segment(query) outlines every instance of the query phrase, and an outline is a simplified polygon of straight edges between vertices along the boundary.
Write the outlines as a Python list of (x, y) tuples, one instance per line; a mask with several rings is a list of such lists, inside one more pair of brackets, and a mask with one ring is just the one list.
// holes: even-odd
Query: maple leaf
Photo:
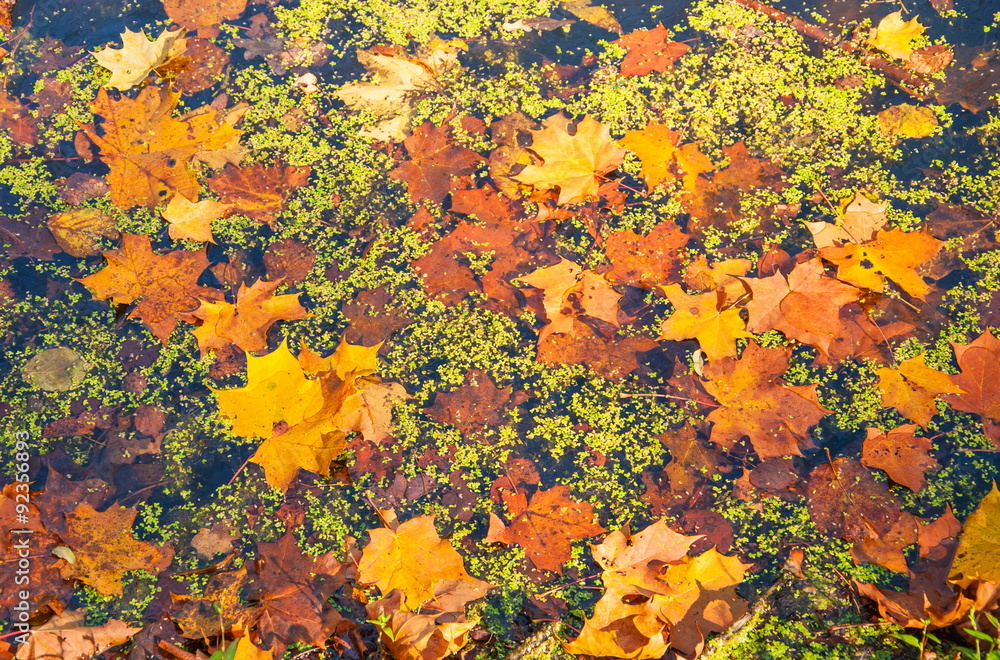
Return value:
[(402, 592), (396, 590), (389, 597), (369, 603), (365, 608), (370, 621), (387, 621), (381, 635), (382, 641), (397, 660), (439, 660), (459, 651), (468, 642), (468, 633), (478, 624), (476, 619), (467, 621), (461, 607), (456, 611), (444, 611), (432, 603), (417, 612), (410, 611), (405, 605)]
[(207, 107), (198, 108), (178, 118), (171, 116), (178, 102), (178, 94), (167, 87), (148, 86), (142, 89), (134, 100), (125, 96), (114, 101), (102, 87), (91, 107), (95, 115), (104, 119), (99, 131), (93, 126), (82, 126), (83, 132), (100, 148), (101, 158), (111, 170), (108, 176), (112, 202), (121, 209), (128, 209), (138, 205), (153, 207), (175, 194), (181, 194), (190, 199), (198, 199), (199, 183), (186, 163), (198, 155), (228, 149), (241, 133), (228, 123), (216, 121), (215, 112)]
[(548, 323), (539, 332), (540, 345), (552, 333), (573, 333), (574, 317), (583, 315), (602, 320), (614, 326), (619, 326), (618, 317), (620, 294), (612, 288), (605, 278), (589, 270), (585, 271), (574, 262), (561, 258), (559, 263), (539, 269), (518, 279), (522, 282), (543, 291), (543, 305)]
[(747, 259), (728, 259), (710, 264), (704, 255), (699, 255), (688, 263), (684, 270), (683, 280), (688, 289), (699, 290), (724, 290), (727, 300), (737, 300), (747, 293), (741, 278), (753, 267), (753, 262)]
[(693, 295), (687, 294), (677, 283), (659, 287), (674, 306), (674, 312), (663, 322), (659, 339), (673, 340), (696, 339), (710, 361), (737, 355), (736, 339), (754, 336), (744, 330), (745, 324), (740, 315), (740, 309), (735, 307), (726, 308), (726, 299), (724, 293), (711, 292)]
[(163, 217), (168, 223), (168, 234), (170, 238), (177, 240), (186, 240), (215, 243), (211, 230), (211, 221), (221, 218), (237, 207), (232, 204), (226, 204), (210, 199), (193, 202), (183, 195), (179, 194), (173, 196), (162, 212)]
[(299, 303), (298, 294), (292, 294), (275, 296), (274, 292), (282, 283), (281, 279), (270, 283), (260, 279), (248, 287), (241, 284), (234, 303), (223, 301), (202, 301), (201, 306), (191, 314), (203, 322), (193, 331), (202, 354), (212, 350), (218, 350), (231, 342), (250, 354), (267, 348), (266, 334), (270, 327), (279, 320), (294, 320), (306, 318), (309, 314)]
[(861, 461), (863, 465), (880, 469), (886, 472), (890, 479), (916, 492), (924, 486), (926, 472), (938, 466), (937, 461), (928, 454), (931, 449), (930, 438), (915, 436), (917, 425), (903, 425), (884, 433), (878, 429), (868, 428), (864, 441)]
[(840, 458), (831, 463), (824, 463), (813, 470), (809, 477), (808, 488), (809, 499), (808, 504), (811, 517), (821, 531), (838, 536), (853, 543), (852, 554), (855, 561), (873, 563), (895, 571), (906, 572), (907, 566), (903, 550), (917, 540), (917, 522), (912, 514), (901, 511), (901, 501), (892, 494), (884, 482), (876, 481), (868, 470), (855, 460), (848, 458)]
[(821, 221), (812, 222), (808, 220), (804, 223), (812, 235), (816, 247), (823, 248), (848, 243), (862, 243), (872, 240), (876, 231), (880, 230), (887, 222), (886, 212), (888, 203), (877, 203), (857, 191), (852, 201), (845, 200), (840, 204), (839, 213), (840, 224), (833, 224)]
[(119, 239), (119, 233), (115, 228), (115, 218), (98, 209), (82, 208), (56, 213), (47, 220), (49, 230), (63, 251), (72, 256), (80, 258), (99, 255), (98, 245), (100, 238)]
[(360, 291), (353, 301), (342, 302), (341, 311), (349, 323), (344, 336), (345, 341), (364, 346), (372, 346), (384, 342), (396, 331), (414, 322), (402, 308), (394, 308), (395, 297), (382, 287)]
[(288, 645), (294, 643), (305, 643), (323, 648), (340, 620), (332, 606), (327, 602), (331, 595), (346, 583), (348, 565), (337, 560), (332, 552), (314, 556), (304, 554), (298, 546), (294, 530), (289, 529), (278, 541), (271, 543), (260, 543), (257, 547), (260, 557), (254, 564), (254, 596), (259, 605), (257, 628), (262, 640), (275, 656), (282, 657)]
[(34, 144), (37, 139), (37, 119), (31, 114), (31, 110), (19, 100), (12, 97), (0, 86), (0, 127), (7, 131), (13, 141), (23, 144)]
[(746, 305), (749, 315), (747, 329), (755, 334), (778, 329), (787, 337), (816, 347), (824, 354), (829, 354), (837, 332), (840, 310), (846, 305), (857, 301), (861, 292), (856, 288), (825, 275), (822, 261), (818, 257), (796, 265), (787, 278), (779, 272), (767, 278), (746, 278), (742, 280), (751, 290), (753, 297)]
[(157, 39), (150, 41), (144, 31), (133, 32), (127, 28), (121, 35), (123, 49), (114, 49), (109, 46), (92, 54), (99, 64), (112, 72), (111, 77), (104, 86), (126, 91), (142, 82), (151, 71), (164, 63), (185, 47), (185, 40), (181, 39), (182, 30), (163, 30)]
[(605, 253), (612, 266), (611, 270), (606, 273), (606, 277), (612, 284), (627, 284), (647, 289), (672, 282), (678, 279), (681, 264), (684, 259), (683, 249), (690, 239), (673, 221), (665, 221), (658, 224), (645, 236), (641, 236), (630, 230), (609, 233), (605, 246)]
[(566, 333), (549, 334), (538, 342), (536, 361), (544, 363), (585, 364), (606, 379), (617, 381), (640, 368), (639, 354), (655, 351), (659, 348), (657, 342), (646, 336), (628, 336), (618, 333), (600, 331), (574, 316)]
[(571, 540), (587, 538), (607, 531), (594, 522), (594, 510), (592, 504), (570, 500), (570, 490), (568, 486), (558, 485), (547, 491), (538, 489), (529, 499), (523, 490), (502, 490), (501, 495), (510, 517), (510, 523), (506, 526), (496, 514), (491, 514), (486, 542), (522, 546), (534, 566), (540, 569), (562, 573), (563, 566), (571, 557)]
[(838, 266), (837, 277), (852, 284), (877, 292), (884, 291), (886, 279), (892, 280), (908, 293), (918, 298), (924, 299), (931, 289), (916, 272), (914, 268), (934, 257), (944, 243), (923, 232), (909, 232), (893, 229), (878, 231), (873, 240), (861, 244), (827, 247), (821, 249), (822, 257)]
[(656, 28), (645, 30), (636, 30), (624, 35), (615, 42), (627, 51), (620, 67), (621, 76), (632, 76), (645, 75), (654, 71), (663, 72), (672, 70), (675, 61), (691, 49), (688, 45), (670, 40), (671, 34), (660, 22)]
[(40, 660), (50, 658), (59, 658), (63, 660), (84, 660), (99, 656), (112, 647), (124, 644), (142, 628), (131, 627), (122, 621), (113, 618), (100, 626), (84, 626), (84, 610), (65, 612), (44, 624), (33, 628), (27, 642), (19, 647), (15, 656), (19, 660)]
[(103, 269), (93, 274), (77, 280), (89, 288), (97, 300), (111, 299), (116, 305), (137, 303), (129, 314), (129, 318), (139, 318), (165, 345), (178, 320), (192, 321), (191, 313), (199, 306), (199, 298), (209, 300), (217, 295), (216, 290), (198, 286), (197, 280), (209, 264), (204, 249), (193, 251), (178, 250), (162, 255), (155, 254), (151, 248), (149, 237), (144, 235), (123, 234), (121, 249), (102, 253), (107, 263)]
[(815, 386), (792, 386), (780, 383), (777, 378), (787, 370), (791, 348), (763, 348), (751, 340), (739, 360), (727, 358), (709, 363), (703, 371), (709, 382), (703, 383), (705, 390), (719, 402), (720, 407), (710, 413), (707, 419), (713, 423), (711, 441), (725, 448), (731, 448), (743, 435), (748, 436), (757, 454), (762, 458), (801, 455), (800, 447), (809, 448), (813, 446), (807, 430), (819, 421), (828, 411), (818, 403)]
[(949, 573), (949, 579), (964, 587), (978, 580), (1000, 584), (1000, 530), (996, 523), (1000, 510), (1000, 494), (994, 481), (990, 492), (981, 500), (976, 509), (966, 520), (956, 549)]
[(417, 57), (410, 58), (379, 52), (375, 49), (357, 51), (358, 62), (375, 76), (374, 82), (347, 84), (335, 94), (350, 110), (371, 112), (378, 119), (377, 123), (365, 127), (360, 134), (380, 141), (396, 141), (404, 139), (409, 132), (409, 125), (417, 103), (421, 98), (444, 89), (443, 78), (461, 71), (457, 56), (458, 51), (465, 48), (461, 40), (447, 41), (436, 39), (429, 44), (418, 50)]
[(934, 399), (945, 394), (964, 394), (965, 390), (955, 384), (950, 376), (927, 366), (922, 354), (900, 362), (896, 369), (882, 367), (877, 370), (878, 379), (877, 386), (880, 391), (883, 406), (896, 408), (902, 415), (926, 428), (937, 411)]
[(219, 35), (218, 24), (238, 18), (246, 6), (246, 0), (164, 0), (163, 7), (169, 18), (174, 22), (189, 30), (196, 30), (201, 37), (208, 38), (213, 38)]
[(868, 44), (895, 58), (903, 60), (908, 60), (913, 51), (911, 44), (913, 40), (922, 34), (925, 30), (916, 17), (907, 21), (902, 20), (902, 11), (896, 11), (882, 18), (877, 27), (872, 29), (867, 40)]
[[(16, 566), (20, 557), (19, 547), (24, 545), (23, 537), (30, 533), (30, 551), (51, 558), (53, 549), (64, 543), (43, 524), (41, 513), (35, 503), (36, 499), (25, 482), (5, 484), (0, 491), (0, 559), (4, 566)], [(70, 600), (73, 590), (71, 584), (62, 580), (56, 561), (31, 561), (26, 571), (20, 574), (22, 581), (27, 578), (30, 584), (45, 587), (30, 590), (28, 598), (19, 598), (23, 585), (17, 584), (18, 572), (11, 570), (0, 572), (0, 615), (15, 622), (18, 611), (26, 612), (27, 617), (46, 607), (54, 611), (61, 611)], [(51, 490), (56, 480), (50, 477), (47, 490)], [(18, 522), (18, 515), (27, 517), (27, 522)], [(26, 496), (29, 500), (26, 505), (23, 500)], [(14, 530), (26, 530), (19, 533)]]
[(625, 150), (615, 145), (608, 128), (589, 116), (578, 122), (574, 135), (569, 133), (570, 119), (561, 112), (543, 121), (544, 129), (531, 131), (533, 139), (530, 147), (544, 162), (540, 165), (529, 165), (512, 178), (541, 190), (559, 189), (558, 205), (584, 201), (587, 197), (596, 196), (604, 174), (615, 170), (624, 159)]
[(72, 563), (64, 560), (61, 570), (64, 579), (78, 579), (105, 596), (123, 595), (122, 571), (144, 569), (155, 574), (166, 569), (171, 562), (174, 554), (172, 547), (162, 548), (150, 543), (137, 540), (133, 537), (131, 527), (138, 513), (136, 509), (113, 505), (100, 513), (83, 501), (65, 515), (66, 526), (60, 535), (73, 552), (75, 559)]
[(906, 104), (892, 106), (878, 113), (878, 125), (881, 132), (889, 136), (905, 138), (921, 138), (933, 135), (938, 127), (938, 121), (934, 112), (931, 108)]
[(780, 192), (786, 185), (783, 171), (771, 160), (752, 158), (745, 144), (741, 141), (721, 149), (729, 163), (726, 168), (714, 173), (711, 178), (698, 177), (694, 180), (693, 193), (684, 200), (693, 220), (687, 231), (700, 232), (708, 225), (722, 225), (734, 222), (741, 218), (741, 200), (746, 193), (764, 187)]
[(1000, 420), (1000, 394), (995, 384), (1000, 381), (1000, 341), (991, 332), (986, 331), (969, 344), (952, 344), (961, 373), (950, 377), (954, 385), (962, 389), (964, 393), (956, 394), (947, 394), (943, 397), (955, 409), (980, 415), (984, 420), (987, 433), (995, 443), (1000, 444), (1000, 435), (995, 427), (986, 420)]
[(401, 609), (415, 611), (427, 606), (433, 607), (436, 601), (439, 607), (443, 598), (450, 607), (458, 604), (448, 595), (453, 592), (464, 594), (457, 599), (466, 602), (483, 596), (493, 586), (486, 582), (472, 577), (466, 571), (463, 558), (452, 546), (449, 541), (438, 536), (434, 527), (434, 516), (417, 516), (400, 524), (396, 529), (377, 528), (368, 531), (370, 539), (358, 564), (358, 584), (376, 586), (385, 595), (398, 588), (402, 594)]
[(429, 416), (434, 420), (457, 427), (466, 435), (477, 429), (498, 427), (504, 423), (508, 408), (518, 402), (512, 400), (512, 387), (498, 388), (487, 372), (471, 368), (465, 375), (465, 380), (462, 386), (450, 392), (440, 392), (435, 395), (434, 403), (428, 410)]
[[(306, 185), (311, 171), (308, 166), (292, 166), (277, 162), (270, 166), (259, 163), (244, 167), (229, 164), (218, 174), (208, 180), (209, 188), (218, 195), (223, 203), (233, 205), (241, 214), (271, 226), (275, 223), (277, 215), (285, 209), (288, 199), (296, 188)], [(188, 196), (191, 200), (197, 197)]]
[(665, 125), (650, 123), (644, 129), (628, 131), (620, 142), (625, 147), (637, 155), (642, 162), (641, 174), (650, 188), (664, 182), (682, 180), (684, 189), (694, 194), (697, 179), (700, 174), (711, 171), (716, 168), (707, 157), (699, 151), (698, 143), (690, 143), (679, 146), (680, 133), (669, 129)]
[(440, 204), (449, 192), (452, 178), (472, 174), (484, 159), (476, 153), (455, 144), (448, 126), (436, 126), (426, 121), (404, 140), (403, 144), (411, 160), (402, 162), (389, 173), (390, 177), (407, 183), (407, 190), (411, 200), (416, 204), (427, 199)]
[(971, 611), (981, 612), (994, 609), (1000, 596), (1000, 584), (975, 580), (968, 582), (960, 579), (956, 582), (949, 579), (950, 569), (956, 548), (955, 539), (962, 527), (949, 509), (935, 521), (920, 528), (917, 537), (920, 561), (909, 572), (909, 591), (901, 592), (880, 589), (874, 585), (855, 582), (858, 591), (876, 602), (883, 618), (904, 627), (935, 629), (968, 620)]

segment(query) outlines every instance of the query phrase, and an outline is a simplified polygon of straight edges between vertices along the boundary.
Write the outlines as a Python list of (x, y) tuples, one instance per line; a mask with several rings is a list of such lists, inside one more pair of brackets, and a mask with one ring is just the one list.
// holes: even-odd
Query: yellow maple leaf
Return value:
[(185, 40), (180, 38), (182, 30), (164, 30), (156, 40), (150, 41), (143, 30), (133, 32), (126, 28), (121, 35), (123, 48), (115, 49), (108, 46), (92, 54), (99, 64), (112, 72), (112, 76), (104, 86), (121, 90), (127, 90), (143, 81), (152, 70), (165, 63), (176, 54), (183, 51), (185, 47)]
[(289, 426), (297, 425), (321, 409), (324, 401), (323, 384), (317, 379), (308, 379), (295, 356), (291, 354), (286, 343), (282, 343), (275, 351), (260, 357), (247, 355), (247, 384), (241, 388), (229, 390), (215, 390), (221, 414), (232, 422), (232, 433), (244, 437), (271, 437), (275, 423), (283, 422)]
[(975, 510), (966, 520), (955, 553), (949, 573), (949, 579), (963, 587), (970, 585), (975, 579), (995, 583), (1000, 582), (1000, 527), (996, 523), (1000, 513), (1000, 494), (994, 481), (991, 491), (984, 497)]
[(677, 283), (660, 287), (674, 307), (674, 312), (661, 326), (661, 334), (659, 338), (671, 340), (697, 339), (701, 348), (710, 360), (726, 357), (735, 357), (737, 353), (736, 340), (743, 337), (750, 337), (754, 335), (745, 331), (745, 322), (740, 316), (740, 308), (720, 309), (718, 292), (690, 295), (685, 293)]
[(368, 374), (374, 371), (377, 347), (357, 347), (342, 342), (335, 354), (323, 359), (305, 349), (297, 359), (283, 342), (275, 351), (261, 357), (247, 354), (247, 383), (245, 387), (231, 390), (215, 390), (221, 415), (231, 421), (233, 433), (244, 437), (265, 437), (250, 461), (262, 465), (268, 483), (281, 490), (286, 490), (299, 468), (323, 475), (329, 474), (329, 463), (345, 448), (346, 433), (359, 432), (365, 439), (378, 442), (389, 434), (392, 405), (407, 395), (399, 384), (384, 384)]
[(571, 135), (568, 130), (570, 119), (561, 113), (544, 120), (544, 129), (532, 131), (533, 141), (530, 147), (544, 162), (540, 165), (529, 165), (512, 178), (541, 190), (559, 189), (558, 205), (582, 201), (590, 196), (596, 196), (603, 175), (617, 168), (623, 161), (625, 150), (614, 143), (607, 127), (588, 116), (577, 124), (575, 134)]
[(902, 11), (897, 11), (886, 16), (880, 21), (879, 25), (870, 32), (867, 43), (893, 57), (903, 60), (908, 60), (913, 51), (911, 42), (926, 30), (918, 21), (917, 16), (907, 22), (902, 19)]
[(222, 217), (235, 207), (231, 204), (226, 204), (213, 200), (205, 200), (193, 202), (183, 195), (179, 194), (173, 196), (162, 212), (162, 216), (168, 223), (168, 234), (170, 238), (177, 240), (186, 240), (215, 243), (211, 230), (211, 222)]

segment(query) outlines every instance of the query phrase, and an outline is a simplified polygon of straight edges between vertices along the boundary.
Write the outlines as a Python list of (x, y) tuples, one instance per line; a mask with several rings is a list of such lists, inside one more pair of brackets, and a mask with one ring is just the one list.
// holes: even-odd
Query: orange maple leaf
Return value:
[(819, 405), (814, 386), (790, 386), (777, 380), (788, 369), (791, 348), (763, 348), (751, 340), (739, 361), (727, 358), (709, 363), (703, 371), (709, 382), (703, 383), (704, 389), (719, 402), (721, 407), (711, 412), (707, 419), (713, 423), (711, 440), (723, 447), (730, 448), (744, 436), (748, 436), (757, 454), (762, 458), (801, 455), (800, 447), (813, 447), (807, 430), (830, 411)]
[(152, 251), (148, 235), (123, 234), (122, 249), (103, 253), (107, 265), (101, 271), (77, 280), (92, 291), (95, 298), (102, 300), (109, 299), (118, 304), (137, 303), (128, 318), (139, 318), (165, 345), (178, 320), (193, 322), (195, 318), (190, 314), (199, 306), (199, 299), (212, 300), (220, 294), (217, 290), (199, 286), (197, 280), (208, 264), (205, 249), (194, 251), (177, 250), (159, 256)]
[(486, 542), (492, 542), (521, 545), (525, 550), (527, 556), (537, 568), (561, 573), (565, 562), (571, 558), (571, 541), (590, 537), (607, 531), (594, 522), (594, 510), (592, 504), (571, 500), (569, 486), (559, 485), (547, 491), (539, 490), (529, 500), (524, 491), (517, 489), (510, 491), (505, 489), (501, 490), (501, 496), (511, 517), (510, 525), (505, 525), (498, 516), (491, 514)]
[(694, 557), (687, 555), (689, 548), (701, 536), (685, 536), (672, 531), (662, 521), (658, 521), (633, 536), (627, 529), (612, 532), (602, 544), (590, 546), (595, 559), (604, 569), (602, 579), (606, 590), (578, 637), (563, 647), (569, 653), (606, 657), (644, 659), (660, 658), (670, 645), (686, 656), (697, 655), (706, 634), (724, 629), (737, 615), (743, 604), (731, 589), (742, 580), (748, 565), (733, 557), (723, 555), (713, 548)]
[(627, 53), (620, 66), (621, 76), (632, 76), (645, 75), (655, 71), (664, 72), (672, 69), (675, 61), (691, 49), (688, 45), (670, 40), (671, 33), (660, 23), (656, 28), (645, 30), (636, 30), (622, 36), (615, 43), (626, 49)]
[(111, 201), (120, 208), (127, 209), (139, 205), (153, 207), (178, 193), (190, 199), (198, 199), (199, 183), (187, 163), (197, 155), (226, 149), (241, 134), (230, 123), (217, 121), (215, 111), (206, 106), (192, 111), (180, 117), (172, 117), (180, 96), (168, 87), (147, 86), (133, 99), (123, 96), (115, 101), (102, 87), (90, 109), (104, 121), (97, 127), (90, 125), (82, 126), (82, 130), (99, 147), (101, 160), (110, 167), (108, 181), (111, 187)]
[(212, 350), (219, 350), (232, 342), (247, 352), (257, 352), (267, 348), (266, 333), (277, 320), (294, 320), (306, 318), (309, 314), (299, 303), (298, 294), (274, 296), (274, 292), (281, 283), (280, 279), (272, 282), (257, 281), (249, 287), (241, 284), (237, 293), (235, 304), (224, 301), (204, 301), (192, 314), (203, 322), (193, 331), (202, 354)]
[(716, 166), (699, 150), (698, 143), (689, 143), (679, 147), (680, 133), (669, 129), (665, 125), (650, 123), (644, 129), (627, 131), (620, 143), (638, 156), (642, 162), (641, 173), (650, 189), (663, 182), (682, 180), (685, 190), (694, 193), (696, 182), (700, 174), (712, 171)]
[(294, 189), (303, 186), (307, 183), (311, 170), (309, 166), (293, 166), (279, 163), (269, 166), (259, 163), (246, 167), (241, 167), (228, 163), (222, 172), (209, 179), (208, 183), (211, 190), (219, 195), (223, 203), (233, 205), (239, 213), (263, 223), (273, 226), (277, 215), (285, 208), (287, 201)]
[(61, 571), (64, 579), (78, 579), (106, 596), (123, 595), (122, 576), (123, 571), (138, 569), (148, 570), (155, 574), (166, 569), (173, 559), (174, 552), (171, 546), (163, 547), (135, 539), (132, 534), (132, 525), (138, 513), (136, 509), (114, 505), (99, 513), (88, 503), (82, 502), (65, 515), (67, 528), (59, 534), (73, 551), (75, 562), (62, 561)]
[(461, 591), (466, 602), (482, 596), (493, 585), (468, 575), (462, 556), (454, 549), (449, 541), (438, 536), (434, 526), (434, 516), (417, 516), (400, 524), (394, 529), (378, 528), (369, 530), (370, 542), (365, 548), (358, 566), (358, 584), (376, 586), (385, 595), (398, 588), (403, 595), (401, 608), (410, 611), (418, 610), (428, 604), (440, 606), (439, 598), (453, 598)]
[(838, 266), (837, 277), (852, 284), (877, 292), (884, 291), (886, 279), (892, 280), (908, 293), (922, 300), (931, 289), (913, 269), (934, 257), (945, 243), (924, 232), (908, 232), (894, 229), (878, 231), (873, 240), (860, 244), (826, 247), (821, 249), (822, 257)]
[(668, 220), (657, 224), (646, 236), (641, 236), (630, 230), (613, 232), (608, 236), (605, 247), (606, 256), (612, 264), (612, 269), (606, 273), (607, 280), (615, 284), (628, 284), (648, 289), (658, 285), (663, 285), (677, 280), (684, 255), (682, 250), (688, 243), (690, 236), (686, 234), (673, 222)]
[(934, 398), (946, 394), (964, 394), (965, 390), (954, 383), (949, 375), (926, 366), (923, 355), (919, 355), (903, 361), (894, 369), (886, 367), (879, 368), (877, 372), (878, 378), (877, 386), (880, 390), (882, 406), (896, 408), (900, 414), (926, 428), (937, 411)]
[(541, 190), (559, 189), (558, 204), (565, 204), (582, 201), (591, 196), (596, 196), (604, 175), (616, 169), (624, 159), (625, 150), (615, 144), (607, 127), (588, 116), (577, 124), (575, 134), (571, 135), (568, 130), (571, 120), (561, 113), (544, 120), (544, 129), (531, 131), (534, 138), (530, 147), (544, 162), (540, 165), (529, 165), (512, 178)]

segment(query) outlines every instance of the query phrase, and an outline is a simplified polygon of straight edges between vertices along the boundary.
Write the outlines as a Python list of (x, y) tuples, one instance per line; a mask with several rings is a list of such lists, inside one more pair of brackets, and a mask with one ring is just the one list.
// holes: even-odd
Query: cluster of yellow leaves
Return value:
[(591, 546), (592, 555), (603, 570), (602, 579), (606, 590), (578, 637), (563, 647), (569, 653), (591, 656), (634, 659), (659, 658), (671, 647), (684, 655), (695, 655), (701, 650), (706, 635), (725, 629), (740, 613), (744, 603), (735, 595), (734, 587), (742, 581), (747, 565), (712, 548), (696, 556), (687, 555), (691, 546), (700, 536), (684, 536), (673, 531), (661, 520), (632, 536), (627, 528), (612, 533), (600, 544)]
[(328, 476), (330, 462), (345, 448), (346, 433), (358, 432), (367, 440), (378, 442), (387, 438), (391, 424), (391, 408), (395, 401), (407, 397), (400, 384), (384, 384), (376, 377), (378, 345), (373, 347), (355, 346), (342, 342), (331, 356), (322, 359), (304, 346), (297, 359), (283, 342), (275, 351), (260, 357), (247, 354), (247, 385), (231, 390), (215, 390), (221, 414), (231, 422), (233, 433), (243, 437), (264, 437), (264, 441), (250, 460), (263, 466), (268, 484), (285, 491), (300, 468)]
[(387, 528), (369, 530), (370, 542), (365, 548), (358, 566), (358, 584), (376, 586), (384, 598), (368, 604), (366, 608), (369, 618), (381, 624), (383, 641), (397, 660), (438, 660), (458, 651), (466, 644), (468, 634), (478, 621), (466, 619), (464, 608), (467, 603), (485, 595), (492, 585), (468, 575), (463, 559), (448, 541), (439, 537), (434, 527), (434, 516), (419, 516), (397, 525), (392, 512), (383, 512), (391, 525)]
[(935, 401), (936, 397), (947, 394), (964, 394), (965, 390), (957, 386), (948, 375), (926, 366), (923, 355), (919, 355), (900, 362), (896, 368), (882, 367), (878, 369), (878, 385), (883, 406), (896, 408), (900, 414), (925, 428), (937, 412)]

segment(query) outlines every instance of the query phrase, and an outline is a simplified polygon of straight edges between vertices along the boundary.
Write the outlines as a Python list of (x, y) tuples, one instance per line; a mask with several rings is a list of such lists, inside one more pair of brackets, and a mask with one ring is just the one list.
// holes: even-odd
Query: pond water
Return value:
[[(131, 659), (210, 655), (235, 642), (250, 657), (348, 658), (765, 657), (779, 644), (793, 657), (910, 658), (893, 625), (939, 615), (941, 654), (968, 643), (951, 627), (978, 609), (995, 609), (999, 575), (961, 573), (961, 559), (994, 546), (961, 526), (970, 515), (991, 516), (990, 484), (1000, 472), (1000, 404), (989, 386), (1000, 367), (1000, 251), (996, 241), (1000, 192), (1000, 1), (811, 2), (697, 1), (650, 3), (383, 1), (66, 3), (17, 3), (1, 60), (6, 96), (0, 96), (0, 426), (4, 431), (0, 611), (13, 638), (23, 610), (35, 632), (16, 657), (41, 657), (45, 623), (76, 631), (59, 653), (98, 654), (115, 645)], [(157, 37), (172, 21), (188, 28), (175, 47), (132, 57), (113, 78), (91, 53), (121, 48), (125, 28)], [(18, 580), (18, 528), (33, 533), (25, 596)], [(18, 510), (17, 482), (31, 478), (30, 509)], [(511, 30), (517, 20), (552, 30)]]

